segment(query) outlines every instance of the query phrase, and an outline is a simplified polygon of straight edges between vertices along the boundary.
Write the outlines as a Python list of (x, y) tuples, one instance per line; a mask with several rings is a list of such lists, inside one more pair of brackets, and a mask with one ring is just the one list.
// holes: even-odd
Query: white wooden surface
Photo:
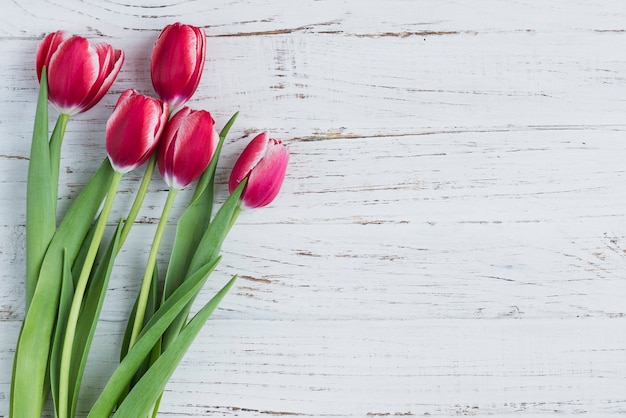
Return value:
[[(377, 1), (125, 0), (3, 0), (0, 9), (0, 171), (0, 416), (7, 416), (11, 360), (23, 312), (25, 178), (37, 85), (34, 69), (34, 49), (44, 34), (60, 28), (125, 49), (128, 58), (116, 83), (100, 105), (70, 122), (63, 151), (60, 207), (65, 209), (104, 155), (103, 126), (119, 93), (130, 86), (151, 94), (148, 65), (151, 44), (164, 24), (180, 21), (206, 27), (209, 55), (200, 88), (190, 105), (212, 111), (221, 126), (236, 109), (242, 111), (219, 167), (221, 187), (237, 154), (256, 132), (267, 129), (290, 146), (292, 160), (281, 196), (268, 208), (243, 214), (224, 248), (224, 260), (203, 294), (205, 301), (231, 273), (242, 277), (203, 331), (166, 389), (161, 416), (547, 416), (578, 414), (593, 417), (626, 415), (626, 3), (619, 1)], [(137, 289), (164, 194), (164, 184), (156, 177), (141, 219), (115, 268), (85, 382), (81, 410), (86, 411), (114, 366), (124, 321)], [(127, 177), (115, 209), (121, 217), (127, 210), (140, 172)], [(171, 247), (171, 234), (162, 247), (165, 254)]]

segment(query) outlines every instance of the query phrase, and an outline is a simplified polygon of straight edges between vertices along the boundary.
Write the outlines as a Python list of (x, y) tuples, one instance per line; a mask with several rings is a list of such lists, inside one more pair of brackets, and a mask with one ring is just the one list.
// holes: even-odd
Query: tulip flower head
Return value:
[(219, 135), (215, 129), (215, 123), (210, 113), (203, 110), (192, 110), (184, 106), (180, 111), (176, 113), (168, 123), (158, 150), (158, 166), (163, 178), (170, 188), (181, 189), (187, 186), (199, 177), (207, 167), (214, 153), (219, 141)]
[(144, 163), (155, 150), (168, 118), (168, 108), (167, 104), (156, 99), (142, 95), (132, 89), (123, 92), (118, 101), (113, 112), (106, 125), (106, 148), (112, 166), (117, 172), (124, 173), (131, 171)]
[(232, 193), (241, 181), (247, 178), (247, 183), (241, 197), (241, 202), (247, 207), (253, 208), (265, 206), (272, 202), (277, 195), (284, 179), (290, 153), (280, 140), (269, 138), (267, 132), (263, 132), (255, 137), (244, 150), (234, 165), (229, 182), (229, 191)]
[(70, 36), (61, 30), (47, 35), (38, 47), (36, 55), (36, 70), (40, 81), (43, 66), (47, 67), (49, 101), (63, 114), (72, 115), (84, 112), (94, 106), (106, 93), (119, 73), (124, 59), (123, 51), (113, 49), (110, 44), (100, 43), (93, 45), (85, 38), (78, 36)]
[(176, 23), (164, 28), (155, 43), (151, 59), (151, 75), (153, 86), (158, 96), (164, 101), (168, 103), (172, 110), (187, 102), (197, 89), (204, 66), (206, 47), (206, 35), (203, 29), (194, 26)]

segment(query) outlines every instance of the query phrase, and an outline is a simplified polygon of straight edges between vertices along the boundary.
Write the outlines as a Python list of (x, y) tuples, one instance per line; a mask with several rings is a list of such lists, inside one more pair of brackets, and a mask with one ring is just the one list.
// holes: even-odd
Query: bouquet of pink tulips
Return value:
[[(206, 36), (201, 28), (177, 23), (166, 27), (154, 44), (150, 68), (153, 85), (159, 100), (130, 89), (122, 93), (105, 127), (107, 157), (56, 225), (60, 154), (68, 119), (95, 106), (116, 79), (124, 60), (124, 53), (104, 43), (93, 45), (86, 39), (59, 31), (46, 36), (37, 49), (36, 67), (40, 85), (28, 173), (26, 224), (26, 312), (15, 353), (10, 400), (10, 418), (39, 418), (48, 395), (52, 397), (56, 418), (76, 417), (83, 373), (115, 259), (128, 236), (145, 197), (156, 165), (169, 189), (149, 253), (136, 255), (146, 259), (146, 268), (122, 344), (120, 362), (87, 415), (91, 418), (156, 416), (164, 386), (202, 326), (234, 283), (236, 275), (190, 319), (190, 306), (220, 259), (220, 248), (243, 207), (260, 207), (269, 204), (277, 195), (287, 170), (288, 152), (284, 144), (261, 132), (245, 149), (232, 169), (228, 199), (213, 213), (215, 171), (223, 142), (238, 114), (235, 114), (218, 134), (210, 112), (183, 107), (197, 89), (205, 60)], [(101, 242), (122, 176), (146, 163), (145, 172), (127, 216), (120, 220), (109, 243)], [(174, 244), (163, 280), (159, 280), (156, 268), (158, 250), (178, 191), (195, 183), (194, 194), (177, 222)], [(48, 127), (48, 101), (60, 113), (51, 135)]]

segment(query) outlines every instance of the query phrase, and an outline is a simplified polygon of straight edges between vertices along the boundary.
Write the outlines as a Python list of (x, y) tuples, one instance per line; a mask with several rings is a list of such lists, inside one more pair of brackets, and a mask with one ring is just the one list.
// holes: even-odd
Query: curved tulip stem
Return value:
[(176, 188), (170, 188), (152, 244), (148, 259), (145, 273), (142, 282), (137, 304), (137, 309), (129, 342), (128, 351), (133, 346), (142, 328), (150, 289), (158, 252), (170, 211), (173, 205), (177, 190)]
[(120, 172), (114, 172), (107, 196), (102, 210), (95, 228), (94, 234), (91, 242), (78, 280), (69, 313), (68, 319), (61, 357), (59, 376), (59, 418), (69, 418), (69, 378), (73, 346), (78, 318), (89, 278), (112, 206), (122, 175)]
[(58, 185), (60, 165), (60, 161), (61, 147), (68, 121), (70, 116), (62, 113), (58, 117), (55, 127), (51, 136), (49, 145), (50, 151), (51, 180), (53, 196), (53, 201), (56, 209), (58, 194)]
[(119, 248), (121, 248), (131, 229), (137, 217), (139, 211), (147, 192), (156, 164), (157, 154), (153, 153), (148, 162), (141, 183), (134, 201), (129, 212), (120, 235)]

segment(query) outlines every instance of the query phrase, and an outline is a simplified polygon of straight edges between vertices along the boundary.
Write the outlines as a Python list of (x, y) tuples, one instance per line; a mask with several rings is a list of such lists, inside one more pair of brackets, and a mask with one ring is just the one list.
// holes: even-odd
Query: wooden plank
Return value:
[[(7, 416), (10, 368), (23, 308), (25, 179), (37, 85), (34, 70), (34, 50), (45, 33), (61, 28), (123, 48), (127, 58), (119, 78), (100, 106), (70, 120), (64, 146), (59, 207), (64, 212), (104, 156), (104, 126), (119, 93), (128, 87), (152, 94), (148, 65), (151, 46), (162, 26), (178, 20), (206, 27), (209, 53), (202, 82), (190, 106), (209, 109), (221, 126), (236, 109), (242, 113), (227, 143), (218, 172), (219, 200), (226, 198), (225, 183), (237, 155), (254, 134), (265, 129), (288, 144), (292, 155), (285, 185), (277, 201), (267, 208), (243, 213), (225, 245), (223, 261), (199, 299), (206, 300), (234, 272), (241, 279), (196, 342), (168, 386), (162, 416), (548, 416), (578, 414), (592, 417), (621, 416), (626, 412), (625, 239), (624, 132), (625, 2), (479, 0), (466, 4), (453, 1), (230, 1), (31, 1), (6, 0), (0, 14), (0, 136), (4, 139), (0, 160), (0, 415)], [(122, 327), (135, 295), (165, 194), (163, 182), (156, 175), (139, 221), (115, 268), (86, 379), (84, 412), (115, 365)], [(127, 213), (140, 172), (124, 177), (112, 220)], [(169, 227), (162, 247), (161, 268), (171, 247), (173, 227)], [(181, 193), (173, 215), (179, 214), (189, 193)]]
[[(211, 319), (166, 388), (161, 410), (163, 416), (485, 416), (585, 414), (596, 417), (618, 415), (626, 405), (624, 390), (626, 384), (625, 319), (484, 320), (318, 320), (282, 321)], [(103, 322), (97, 342), (100, 359), (91, 363), (85, 383), (87, 398), (95, 396), (101, 381), (111, 374), (110, 363), (114, 360), (118, 346), (109, 344), (121, 326), (119, 322)], [(3, 374), (1, 386), (4, 392), (8, 382)], [(223, 318), (228, 314), (223, 310), (217, 315)], [(17, 333), (17, 327), (11, 326), (11, 334)], [(227, 311), (231, 304), (226, 300), (224, 306)]]

